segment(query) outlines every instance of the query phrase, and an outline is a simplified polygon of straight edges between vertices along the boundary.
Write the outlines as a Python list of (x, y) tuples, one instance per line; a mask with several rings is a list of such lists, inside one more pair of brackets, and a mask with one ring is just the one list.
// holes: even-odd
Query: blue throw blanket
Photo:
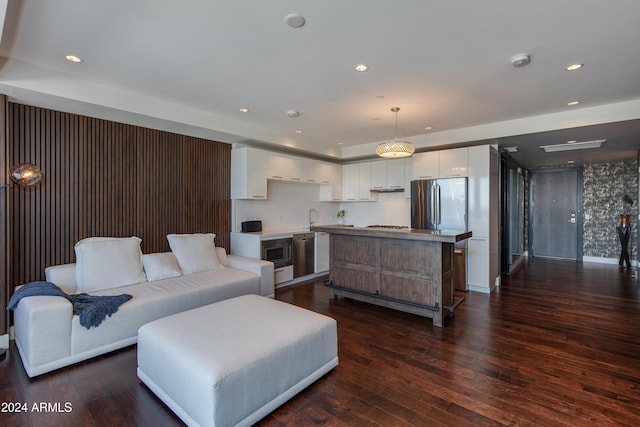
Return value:
[(132, 296), (128, 294), (124, 294), (112, 296), (94, 296), (84, 293), (73, 295), (67, 294), (54, 284), (49, 282), (39, 281), (28, 283), (14, 292), (7, 306), (7, 310), (13, 310), (22, 298), (30, 296), (57, 296), (65, 298), (73, 305), (73, 315), (79, 315), (79, 320), (81, 325), (88, 329), (99, 326), (106, 317), (111, 315), (118, 311), (119, 306), (130, 300)]

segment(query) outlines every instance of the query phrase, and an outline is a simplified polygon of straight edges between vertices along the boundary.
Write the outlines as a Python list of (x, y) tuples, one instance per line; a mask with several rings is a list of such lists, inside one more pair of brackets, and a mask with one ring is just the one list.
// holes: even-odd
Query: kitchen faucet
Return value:
[(312, 208), (310, 209), (309, 210), (308, 215), (309, 227), (313, 226), (315, 222), (315, 220), (312, 215), (314, 213), (315, 213), (315, 217), (317, 220), (318, 213), (316, 209)]

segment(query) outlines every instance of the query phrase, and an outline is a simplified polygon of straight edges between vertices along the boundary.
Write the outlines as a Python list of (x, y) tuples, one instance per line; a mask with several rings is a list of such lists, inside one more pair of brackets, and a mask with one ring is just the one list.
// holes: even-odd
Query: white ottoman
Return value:
[(290, 304), (255, 295), (246, 295), (177, 314), (148, 323), (140, 328), (138, 334), (138, 377), (189, 426), (217, 426), (250, 425), (258, 421), (337, 365), (337, 325), (334, 319)]

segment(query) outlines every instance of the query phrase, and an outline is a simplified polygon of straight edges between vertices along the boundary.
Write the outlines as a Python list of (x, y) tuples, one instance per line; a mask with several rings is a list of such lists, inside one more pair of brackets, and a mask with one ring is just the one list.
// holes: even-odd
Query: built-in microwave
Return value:
[(273, 262), (275, 268), (279, 268), (291, 265), (293, 264), (292, 253), (292, 238), (279, 238), (281, 239), (263, 240), (261, 241), (262, 247), (262, 259), (264, 260)]

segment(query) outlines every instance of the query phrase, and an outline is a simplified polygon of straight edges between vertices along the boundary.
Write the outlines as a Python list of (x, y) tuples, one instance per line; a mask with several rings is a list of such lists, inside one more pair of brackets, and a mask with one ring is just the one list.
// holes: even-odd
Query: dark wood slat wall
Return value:
[[(0, 314), (0, 336), (8, 332), (8, 313), (3, 310), (7, 304), (9, 295), (8, 290), (8, 272), (9, 262), (7, 250), (8, 240), (7, 217), (6, 213), (7, 205), (7, 189), (0, 190)], [(7, 134), (6, 117), (7, 97), (4, 95), (0, 95), (0, 176), (2, 180), (0, 185), (5, 183), (7, 178), (7, 163), (8, 153)]]
[(28, 162), (39, 164), (45, 175), (41, 185), (9, 192), (9, 233), (14, 237), (9, 244), (10, 259), (8, 285), (11, 289), (19, 284), (44, 278), (44, 267), (75, 261), (74, 244), (85, 237), (98, 236), (121, 237), (135, 235), (141, 238), (143, 253), (149, 253), (170, 250), (165, 236), (170, 233), (216, 232), (216, 244), (229, 250), (229, 235), (231, 228), (230, 173), (230, 145), (213, 141), (8, 102), (9, 144), (9, 164)]

